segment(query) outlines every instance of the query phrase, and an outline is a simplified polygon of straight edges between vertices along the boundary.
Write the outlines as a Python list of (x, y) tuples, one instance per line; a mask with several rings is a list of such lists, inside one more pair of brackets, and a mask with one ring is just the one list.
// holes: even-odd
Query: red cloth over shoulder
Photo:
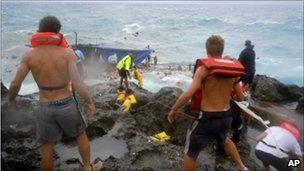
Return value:
[(37, 32), (32, 35), (30, 39), (31, 46), (34, 48), (38, 47), (42, 45), (52, 45), (59, 46), (64, 48), (68, 48), (68, 43), (64, 36), (60, 33), (46, 32)]

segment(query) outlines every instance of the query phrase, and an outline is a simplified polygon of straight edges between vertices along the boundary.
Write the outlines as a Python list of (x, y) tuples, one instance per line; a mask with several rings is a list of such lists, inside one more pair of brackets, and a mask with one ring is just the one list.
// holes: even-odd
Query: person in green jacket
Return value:
[(118, 70), (119, 76), (121, 77), (120, 82), (120, 86), (122, 86), (123, 79), (125, 85), (127, 90), (129, 88), (128, 81), (128, 75), (130, 78), (130, 70), (134, 69), (135, 67), (134, 61), (136, 57), (136, 54), (134, 53), (130, 53), (132, 54), (127, 55), (120, 60), (117, 64), (116, 67)]

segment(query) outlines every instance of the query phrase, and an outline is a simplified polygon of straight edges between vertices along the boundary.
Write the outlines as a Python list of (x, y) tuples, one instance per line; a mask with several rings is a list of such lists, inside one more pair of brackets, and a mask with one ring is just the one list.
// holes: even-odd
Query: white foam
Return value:
[(11, 47), (4, 50), (4, 52), (9, 52), (14, 50), (18, 48), (20, 46), (18, 45), (13, 45), (15, 46), (11, 46)]
[[(35, 93), (39, 91), (39, 89), (36, 83), (23, 83), (21, 86), (20, 90), (18, 94), (21, 95), (27, 95)], [(8, 88), (10, 85), (10, 83), (4, 83), (4, 85)]]
[(86, 79), (88, 80), (84, 80), (84, 82), (87, 86), (91, 86), (95, 85), (106, 82), (101, 80), (95, 79)]
[[(151, 92), (155, 93), (159, 91), (162, 87), (176, 87), (180, 88), (184, 91), (187, 90), (188, 86), (189, 86), (192, 79), (184, 74), (182, 73), (175, 74), (164, 77), (163, 78), (156, 74), (146, 73), (143, 74), (144, 82), (144, 89), (146, 89)], [(137, 81), (131, 80), (135, 82)]]
[(121, 30), (125, 33), (128, 34), (132, 34), (141, 30), (143, 27), (141, 26), (137, 23), (131, 23), (133, 24), (129, 24), (125, 25), (123, 29)]

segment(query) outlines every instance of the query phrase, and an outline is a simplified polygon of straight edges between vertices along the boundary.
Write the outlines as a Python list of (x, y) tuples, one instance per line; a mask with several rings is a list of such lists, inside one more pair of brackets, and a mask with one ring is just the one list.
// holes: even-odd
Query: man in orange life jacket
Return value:
[[(225, 149), (235, 162), (237, 166), (238, 170), (247, 170), (247, 169), (242, 162), (238, 152), (234, 144), (227, 136), (227, 130), (230, 126), (231, 122), (230, 99), (231, 90), (234, 90), (239, 101), (243, 101), (244, 97), (241, 91), (239, 84), (236, 84), (240, 78), (230, 78), (217, 76), (209, 73), (209, 71), (205, 66), (201, 66), (196, 71), (193, 79), (187, 91), (184, 92), (178, 99), (172, 108), (168, 115), (168, 119), (171, 124), (177, 117), (177, 111), (188, 102), (198, 89), (202, 88), (203, 96), (200, 107), (201, 111), (198, 119), (194, 121), (190, 129), (188, 130), (186, 140), (184, 153), (184, 169), (188, 171), (191, 170), (195, 170), (196, 159), (201, 151), (211, 142), (218, 137), (224, 141)], [(221, 59), (224, 48), (224, 40), (219, 36), (213, 35), (207, 39), (206, 46), (207, 53), (209, 58)]]
[(36, 115), (36, 126), (37, 141), (42, 144), (41, 166), (42, 170), (53, 170), (53, 156), (55, 143), (61, 139), (63, 133), (69, 137), (76, 137), (79, 150), (86, 171), (91, 170), (90, 161), (90, 144), (85, 130), (87, 125), (82, 115), (78, 110), (75, 101), (72, 97), (68, 86), (70, 79), (73, 83), (73, 86), (80, 96), (84, 98), (88, 106), (90, 116), (94, 115), (96, 111), (93, 100), (89, 93), (88, 89), (80, 78), (76, 65), (76, 57), (73, 51), (67, 48), (69, 46), (60, 32), (61, 26), (60, 22), (55, 16), (46, 16), (39, 22), (39, 31), (31, 36), (31, 44), (33, 48), (26, 52), (23, 56), (16, 75), (10, 85), (9, 92), (9, 101), (13, 104), (21, 86), (22, 82), (28, 73), (31, 72), (39, 88), (39, 106)]

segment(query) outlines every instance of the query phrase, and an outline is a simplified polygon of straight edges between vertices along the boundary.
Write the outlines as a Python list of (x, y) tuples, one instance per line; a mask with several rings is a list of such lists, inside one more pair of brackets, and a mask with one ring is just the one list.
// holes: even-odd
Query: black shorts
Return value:
[(282, 171), (291, 171), (294, 170), (290, 167), (288, 167), (288, 159), (286, 158), (279, 158), (271, 154), (267, 153), (263, 151), (257, 150), (255, 150), (255, 154), (257, 158), (263, 162), (263, 164), (270, 165), (276, 168), (277, 170)]
[(195, 160), (196, 160), (200, 152), (210, 143), (216, 139), (223, 141), (226, 139), (227, 135), (227, 131), (230, 127), (232, 119), (231, 116), (231, 112), (229, 109), (228, 111), (220, 112), (201, 112), (200, 115), (204, 115), (199, 119), (194, 121), (189, 129), (188, 128), (185, 146), (184, 153)]
[(234, 130), (239, 130), (241, 129), (243, 125), (242, 126), (241, 110), (234, 101), (231, 100), (230, 103), (231, 108), (232, 118), (231, 128)]
[(119, 70), (118, 69), (119, 76), (123, 78), (127, 78), (127, 71), (123, 69)]

